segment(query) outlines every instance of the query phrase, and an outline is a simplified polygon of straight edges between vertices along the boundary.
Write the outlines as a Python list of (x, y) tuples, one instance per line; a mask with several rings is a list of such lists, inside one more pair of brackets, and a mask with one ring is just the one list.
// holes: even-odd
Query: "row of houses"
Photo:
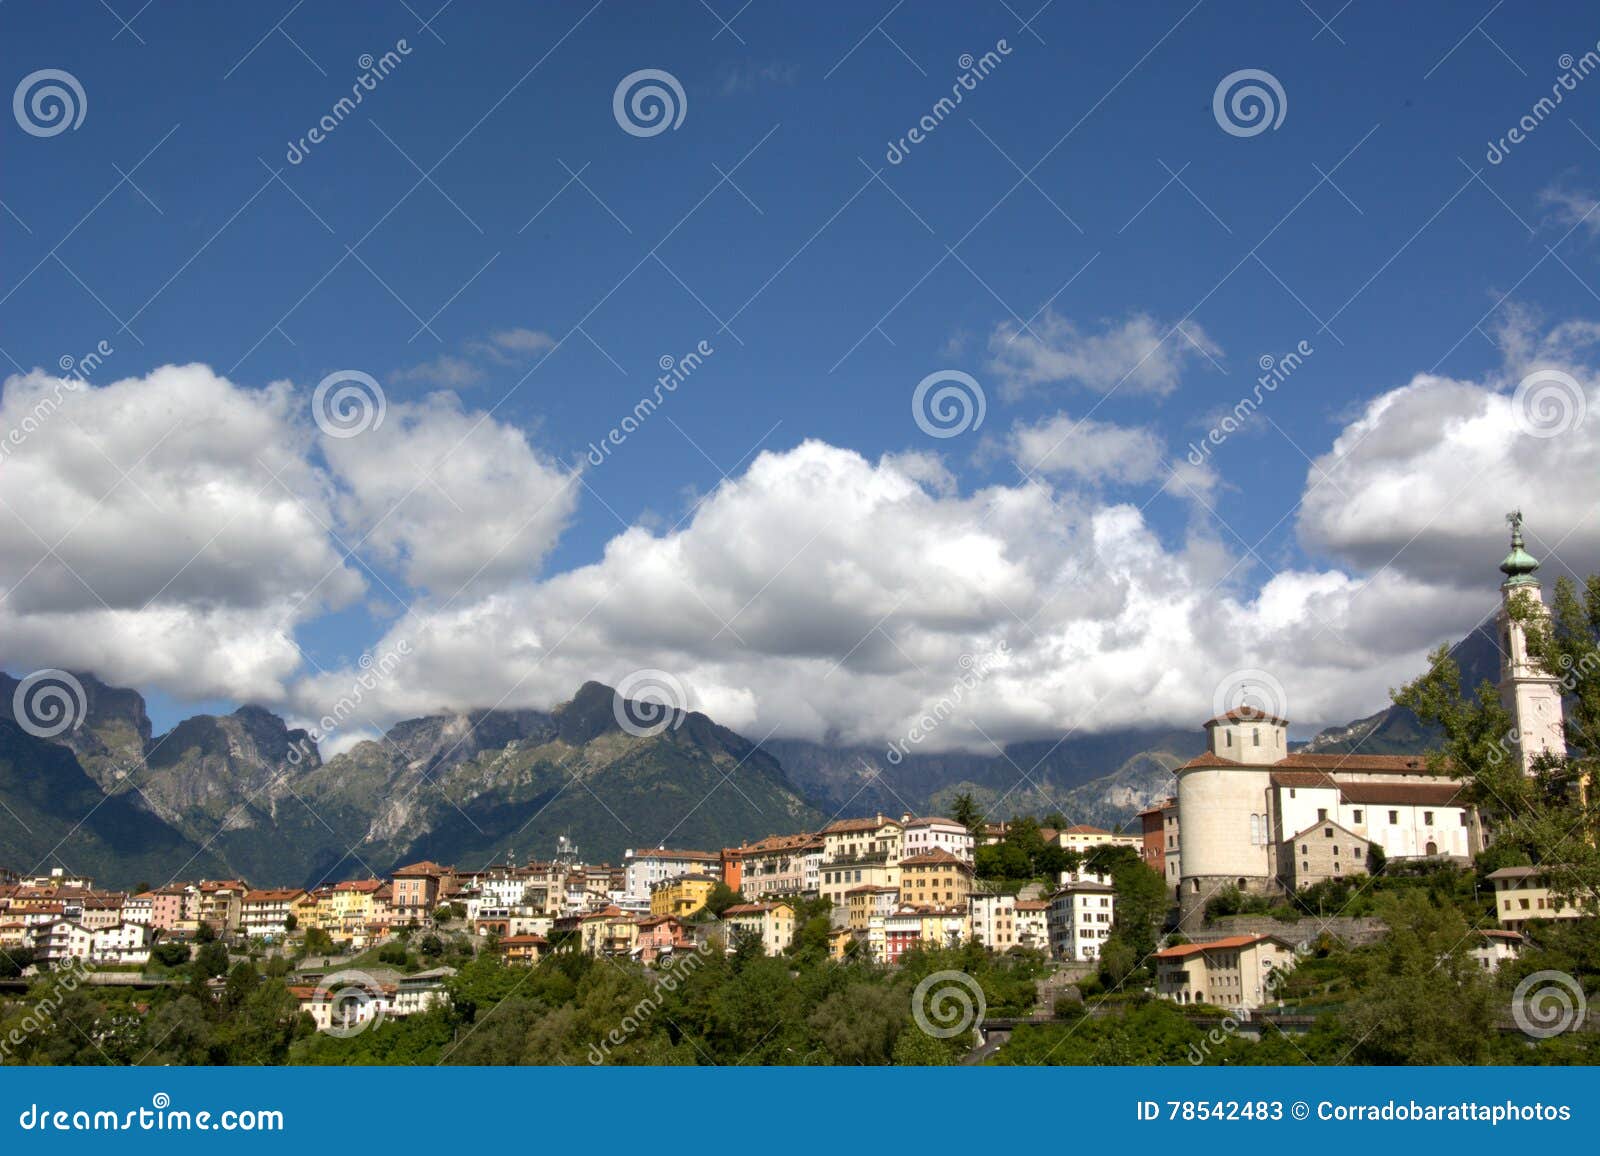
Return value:
[[(1287, 939), (1271, 934), (1243, 934), (1166, 947), (1155, 953), (1157, 995), (1184, 1005), (1205, 1005), (1249, 1013), (1281, 999), (1280, 986), (1296, 964), (1296, 947)], [(1476, 932), (1469, 954), (1485, 972), (1492, 972), (1521, 953), (1527, 942), (1521, 932), (1503, 929), (1483, 929)]]

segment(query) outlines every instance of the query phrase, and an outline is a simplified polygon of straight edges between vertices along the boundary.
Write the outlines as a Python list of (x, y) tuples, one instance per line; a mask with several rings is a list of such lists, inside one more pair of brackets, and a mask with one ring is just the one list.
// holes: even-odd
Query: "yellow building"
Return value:
[(872, 885), (861, 885), (851, 889), (844, 895), (847, 918), (845, 927), (852, 932), (866, 932), (874, 915), (879, 918), (892, 912), (899, 905), (899, 892), (895, 887)]
[(872, 817), (837, 820), (827, 826), (819, 833), (823, 843), (823, 856), (820, 870), (819, 889), (821, 896), (837, 907), (845, 907), (845, 894), (853, 888), (863, 885), (897, 887), (899, 883), (899, 860), (901, 855), (903, 824), (880, 813)]
[(322, 921), (323, 899), (330, 894), (331, 889), (324, 887), (306, 893), (292, 903), (291, 910), (295, 917), (298, 930), (302, 933), (313, 928), (327, 930)]
[(1487, 877), (1495, 889), (1495, 905), (1499, 923), (1506, 928), (1519, 931), (1528, 920), (1576, 919), (1587, 913), (1552, 893), (1546, 869), (1524, 866), (1500, 868)]
[(651, 894), (651, 914), (686, 917), (700, 911), (705, 905), (720, 880), (704, 875), (692, 874), (662, 881), (653, 888)]
[[(971, 938), (971, 923), (965, 904), (957, 906), (917, 906), (914, 910), (920, 921), (919, 935), (921, 943), (926, 946), (951, 948), (959, 946)], [(907, 913), (913, 909), (901, 908), (901, 914)]]
[(1267, 935), (1243, 935), (1161, 949), (1156, 954), (1158, 995), (1183, 1004), (1207, 1004), (1215, 1007), (1254, 1009), (1273, 1001), (1281, 977), (1295, 966), (1294, 948), (1287, 940)]
[(366, 932), (368, 924), (375, 921), (374, 897), (385, 885), (380, 879), (341, 882), (333, 887), (331, 895), (331, 911), (335, 928), (344, 935), (362, 935)]
[(742, 933), (752, 936), (761, 943), (763, 953), (770, 956), (779, 955), (792, 944), (796, 930), (794, 909), (790, 904), (778, 902), (731, 905), (723, 913), (722, 918), (729, 931), (729, 948), (734, 945), (736, 935)]
[(965, 905), (972, 888), (973, 867), (947, 850), (935, 849), (902, 858), (899, 863), (900, 871), (899, 890), (901, 902), (905, 904), (954, 906)]
[(858, 934), (847, 927), (831, 929), (828, 933), (827, 938), (829, 958), (836, 962), (842, 962), (846, 959), (851, 943), (855, 941)]

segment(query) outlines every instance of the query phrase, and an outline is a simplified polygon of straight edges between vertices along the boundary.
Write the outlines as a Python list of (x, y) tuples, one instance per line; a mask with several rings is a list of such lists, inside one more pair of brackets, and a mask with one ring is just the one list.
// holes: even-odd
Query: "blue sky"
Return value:
[[(759, 450), (787, 452), (809, 438), (864, 455), (938, 453), (958, 494), (1020, 483), (1007, 433), (1060, 415), (1146, 431), (1175, 460), (1254, 384), (1258, 361), (1306, 343), (1315, 350), (1250, 431), (1218, 450), (1205, 503), (1106, 471), (1073, 493), (1099, 509), (1129, 502), (1170, 551), (1206, 538), (1242, 562), (1230, 582), (1355, 566), (1296, 529), (1309, 467), (1374, 398), (1424, 373), (1490, 383), (1508, 364), (1501, 330), (1515, 314), (1542, 333), (1600, 310), (1590, 227), (1574, 225), (1600, 155), (1600, 80), (1588, 79), (1497, 165), (1484, 155), (1600, 36), (1593, 14), (1573, 5), (1345, 4), (1053, 4), (781, 5), (766, 3), (471, 5), (216, 6), (108, 4), (5, 5), (0, 55), (8, 85), (43, 67), (71, 72), (88, 98), (82, 125), (49, 138), (0, 130), (5, 373), (50, 367), (105, 340), (115, 349), (94, 384), (197, 361), (247, 391), (288, 380), (305, 393), (332, 371), (357, 368), (379, 381), (392, 408), (422, 402), (452, 364), (461, 407), (523, 432), (543, 460), (573, 465), (653, 386), (659, 360), (707, 342), (716, 350), (663, 411), (591, 470), (568, 523), (529, 577), (591, 565), (626, 524), (664, 534), (727, 475), (738, 478)], [(1020, 388), (995, 343), (1027, 325), (1047, 344), (1113, 333), (1143, 317), (1176, 348), (1170, 387), (1101, 389), (1069, 377)], [(929, 439), (910, 418), (911, 389), (940, 369), (971, 373), (987, 395), (984, 427), (957, 438)], [(346, 668), (388, 625), (369, 597), (297, 624), (294, 636), (318, 670)], [(687, 98), (680, 126), (647, 138), (624, 133), (613, 115), (613, 89), (639, 68), (672, 73)], [(1287, 97), (1282, 124), (1253, 136), (1227, 134), (1212, 113), (1218, 81), (1241, 68), (1271, 72)], [(355, 83), (363, 54), (381, 55), (405, 40), (402, 62), (299, 164), (285, 154)], [(962, 54), (983, 55), (1005, 41), (1001, 62), (897, 165), (884, 156), (957, 82)], [(150, 680), (162, 721), (233, 696), (170, 677)], [(394, 560), (363, 556), (358, 569), (379, 602), (412, 597)], [(1489, 520), (1479, 536), (1491, 568), (1504, 528)], [(493, 335), (522, 330), (528, 349), (495, 347)], [(1492, 600), (1493, 569), (1466, 579)], [(36, 648), (5, 662), (51, 661)]]

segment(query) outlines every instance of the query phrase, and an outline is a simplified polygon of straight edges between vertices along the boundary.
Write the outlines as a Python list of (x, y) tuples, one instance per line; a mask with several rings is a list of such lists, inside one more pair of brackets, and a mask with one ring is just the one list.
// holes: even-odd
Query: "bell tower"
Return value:
[(1540, 615), (1549, 615), (1542, 602), (1542, 586), (1534, 574), (1541, 564), (1526, 551), (1522, 531), (1523, 518), (1519, 510), (1506, 516), (1511, 528), (1511, 550), (1498, 568), (1507, 576), (1502, 584), (1502, 605), (1497, 619), (1501, 652), (1501, 675), (1498, 687), (1502, 704), (1511, 717), (1516, 731), (1518, 756), (1524, 771), (1528, 771), (1535, 757), (1546, 752), (1562, 757), (1566, 753), (1561, 683), (1529, 653), (1524, 625), (1514, 619), (1509, 610), (1514, 599), (1524, 597), (1532, 602)]

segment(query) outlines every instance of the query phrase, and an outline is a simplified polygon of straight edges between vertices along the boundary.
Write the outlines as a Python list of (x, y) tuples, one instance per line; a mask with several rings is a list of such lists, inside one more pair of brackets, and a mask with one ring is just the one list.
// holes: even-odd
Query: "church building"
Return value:
[[(1230, 885), (1248, 894), (1276, 896), (1322, 880), (1366, 873), (1375, 851), (1388, 860), (1443, 858), (1466, 863), (1483, 847), (1486, 834), (1475, 809), (1463, 799), (1461, 782), (1429, 773), (1423, 756), (1299, 753), (1289, 750), (1288, 721), (1247, 705), (1207, 721), (1207, 750), (1177, 770), (1177, 815), (1181, 846), (1176, 898), (1184, 931), (1201, 926), (1207, 901)], [(1502, 656), (1498, 692), (1516, 727), (1517, 753), (1525, 768), (1541, 753), (1565, 754), (1561, 685), (1529, 655), (1523, 626), (1509, 613), (1512, 600), (1523, 594), (1543, 608), (1537, 561), (1524, 550), (1520, 513), (1511, 515), (1512, 548), (1500, 567), (1505, 576), (1497, 628)]]

